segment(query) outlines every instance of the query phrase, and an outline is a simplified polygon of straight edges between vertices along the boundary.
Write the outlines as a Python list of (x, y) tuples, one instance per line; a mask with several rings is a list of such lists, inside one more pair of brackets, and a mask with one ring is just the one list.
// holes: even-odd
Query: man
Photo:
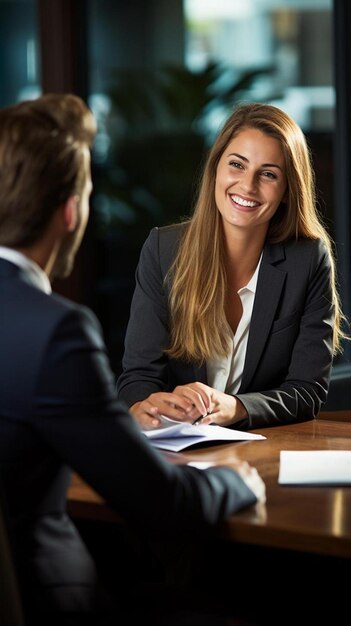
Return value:
[(255, 469), (245, 464), (234, 467), (212, 467), (203, 471), (194, 467), (168, 464), (160, 453), (153, 449), (125, 408), (116, 399), (115, 384), (99, 324), (91, 311), (51, 292), (52, 279), (70, 274), (87, 223), (92, 185), (90, 171), (90, 151), (96, 130), (94, 118), (81, 99), (73, 95), (47, 94), (37, 99), (20, 103), (0, 111), (0, 472), (7, 502), (15, 554), (28, 617), (39, 614), (84, 614), (95, 610), (95, 565), (65, 509), (71, 468), (80, 474), (133, 529), (141, 519), (144, 533), (176, 535), (209, 530), (231, 513), (265, 499), (264, 485)]

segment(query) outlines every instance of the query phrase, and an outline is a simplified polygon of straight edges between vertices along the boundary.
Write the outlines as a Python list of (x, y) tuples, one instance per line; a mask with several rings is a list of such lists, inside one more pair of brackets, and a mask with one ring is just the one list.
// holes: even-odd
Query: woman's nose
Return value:
[(243, 190), (247, 191), (251, 191), (255, 190), (256, 186), (256, 178), (255, 173), (248, 170), (246, 170), (241, 178), (241, 186)]

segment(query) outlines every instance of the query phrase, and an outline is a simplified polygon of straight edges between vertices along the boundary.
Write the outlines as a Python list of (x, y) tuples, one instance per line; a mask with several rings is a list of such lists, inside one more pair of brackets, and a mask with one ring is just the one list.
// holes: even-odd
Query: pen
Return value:
[(201, 415), (195, 419), (192, 423), (192, 425), (194, 425), (198, 423), (202, 419), (209, 415), (209, 412), (204, 413), (206, 414)]

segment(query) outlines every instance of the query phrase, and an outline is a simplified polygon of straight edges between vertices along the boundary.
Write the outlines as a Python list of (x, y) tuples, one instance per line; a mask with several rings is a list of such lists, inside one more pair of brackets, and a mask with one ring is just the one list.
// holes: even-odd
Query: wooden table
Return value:
[[(295, 487), (278, 485), (279, 455), (281, 450), (351, 449), (351, 412), (321, 414), (316, 420), (285, 426), (279, 426), (253, 431), (267, 436), (265, 440), (229, 443), (178, 453), (164, 453), (171, 463), (180, 463), (192, 461), (209, 461), (219, 464), (225, 464), (239, 458), (246, 460), (256, 467), (265, 481), (267, 490), (267, 503), (263, 506), (258, 505), (242, 511), (231, 517), (220, 527), (219, 534), (232, 542), (298, 551), (306, 553), (351, 559), (351, 487)], [(116, 521), (119, 517), (111, 512), (103, 500), (75, 475), (69, 493), (69, 511), (72, 516), (107, 521)]]

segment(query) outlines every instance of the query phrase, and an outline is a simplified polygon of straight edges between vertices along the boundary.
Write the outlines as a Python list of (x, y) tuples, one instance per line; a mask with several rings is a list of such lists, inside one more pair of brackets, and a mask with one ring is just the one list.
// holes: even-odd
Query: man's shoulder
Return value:
[(40, 328), (43, 336), (47, 333), (52, 333), (54, 328), (62, 324), (72, 322), (77, 326), (84, 327), (94, 326), (94, 328), (99, 325), (96, 317), (92, 310), (80, 303), (75, 302), (60, 294), (54, 291), (49, 295), (32, 286), (23, 286), (19, 291), (17, 301), (26, 315), (32, 322), (32, 328)]
[(53, 293), (48, 299), (52, 310), (58, 317), (74, 319), (79, 321), (81, 325), (86, 326), (86, 325), (99, 326), (98, 320), (93, 310), (84, 304), (75, 302), (57, 293)]

